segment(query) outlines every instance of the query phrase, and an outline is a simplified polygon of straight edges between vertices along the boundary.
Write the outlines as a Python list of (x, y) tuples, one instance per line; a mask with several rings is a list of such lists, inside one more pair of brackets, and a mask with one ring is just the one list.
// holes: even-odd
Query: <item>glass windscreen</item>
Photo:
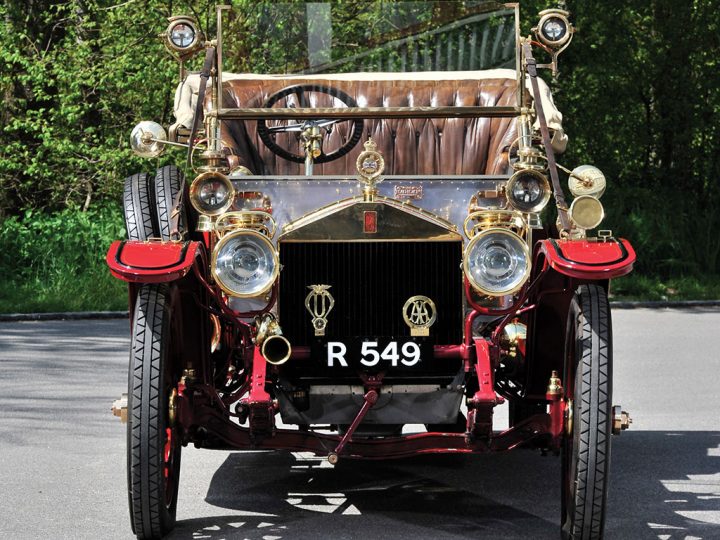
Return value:
[(515, 69), (516, 46), (515, 11), (495, 2), (468, 1), (390, 2), (386, 1), (366, 2), (335, 1), (328, 2), (287, 3), (241, 1), (237, 9), (238, 17), (229, 23), (226, 33), (227, 45), (235, 41), (234, 36), (240, 37), (240, 50), (228, 51), (233, 71), (250, 73), (313, 74), (360, 72), (397, 72), (468, 71), (504, 68)]

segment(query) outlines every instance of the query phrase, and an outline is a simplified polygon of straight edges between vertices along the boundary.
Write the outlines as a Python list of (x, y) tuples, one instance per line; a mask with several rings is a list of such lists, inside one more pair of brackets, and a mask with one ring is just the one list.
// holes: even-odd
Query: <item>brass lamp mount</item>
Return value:
[(558, 74), (558, 66), (557, 58), (569, 45), (575, 32), (575, 28), (569, 20), (570, 12), (565, 9), (564, 1), (560, 6), (561, 7), (543, 10), (539, 13), (540, 17), (537, 25), (531, 29), (536, 38), (537, 42), (551, 57), (551, 62), (548, 64), (537, 64), (537, 68), (549, 68), (554, 78)]
[(522, 114), (519, 120), (519, 125), (520, 135), (511, 145), (510, 152), (516, 146), (517, 161), (510, 163), (514, 170), (532, 170), (542, 172), (547, 170), (546, 156), (541, 149), (533, 145), (534, 139), (534, 134), (532, 126), (532, 119), (530, 114)]

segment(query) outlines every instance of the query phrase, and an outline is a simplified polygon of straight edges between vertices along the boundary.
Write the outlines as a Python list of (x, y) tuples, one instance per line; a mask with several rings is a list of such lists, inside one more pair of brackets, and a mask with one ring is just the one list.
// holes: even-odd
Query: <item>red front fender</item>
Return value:
[(545, 258), (550, 267), (562, 274), (579, 279), (608, 279), (622, 276), (631, 272), (636, 259), (636, 255), (630, 243), (624, 239), (610, 239), (606, 241), (586, 240), (554, 239), (540, 240), (538, 250)]
[(201, 256), (203, 247), (201, 243), (196, 241), (178, 242), (148, 241), (116, 241), (111, 244), (106, 257), (106, 261), (113, 276), (124, 281), (136, 283), (154, 283), (174, 281), (185, 276), (191, 268), (196, 257)]

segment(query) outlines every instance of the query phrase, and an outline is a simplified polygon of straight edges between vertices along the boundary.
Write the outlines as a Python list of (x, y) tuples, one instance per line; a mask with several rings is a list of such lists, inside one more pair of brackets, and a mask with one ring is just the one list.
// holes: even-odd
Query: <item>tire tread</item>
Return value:
[[(154, 188), (156, 200), (157, 217), (159, 232), (159, 236), (164, 240), (170, 240), (170, 229), (171, 213), (173, 209), (175, 199), (179, 191), (184, 188), (184, 176), (181, 170), (177, 167), (173, 165), (167, 165), (157, 170), (154, 183)], [(186, 226), (184, 213), (181, 208), (180, 217), (178, 221), (178, 229), (180, 234), (184, 236)]]
[(165, 284), (143, 285), (139, 290), (136, 305), (131, 352), (129, 382), (129, 411), (131, 420), (128, 424), (128, 474), (130, 510), (132, 529), (139, 539), (160, 538), (169, 531), (174, 523), (174, 503), (168, 509), (165, 504), (165, 487), (163, 479), (162, 444), (164, 438), (161, 432), (163, 428), (162, 407), (163, 392), (162, 388), (163, 350), (169, 322), (169, 287)]
[(155, 203), (155, 191), (152, 187), (150, 175), (143, 173), (137, 173), (126, 178), (124, 182), (123, 201), (127, 236), (129, 240), (145, 240), (157, 236), (154, 211)]
[(580, 416), (575, 419), (575, 429), (579, 429), (579, 442), (576, 478), (577, 486), (575, 493), (574, 510), (571, 516), (571, 539), (593, 540), (603, 538), (610, 454), (611, 371), (612, 342), (610, 312), (605, 290), (597, 285), (589, 284), (579, 287), (576, 294), (579, 301), (581, 326), (578, 338), (581, 342), (582, 355), (578, 360), (578, 365), (581, 394), (573, 396), (579, 401)]

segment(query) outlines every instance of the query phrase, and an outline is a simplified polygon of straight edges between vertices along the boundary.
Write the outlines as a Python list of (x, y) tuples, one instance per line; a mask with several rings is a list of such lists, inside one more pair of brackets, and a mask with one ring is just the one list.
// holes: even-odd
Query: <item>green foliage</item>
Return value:
[(571, 138), (568, 153), (560, 160), (566, 164), (594, 163), (607, 174), (609, 187), (603, 201), (608, 212), (607, 225), (636, 244), (639, 271), (666, 277), (720, 273), (720, 161), (717, 157), (720, 150), (720, 25), (717, 16), (717, 2), (706, 0), (679, 2), (672, 0), (654, 0), (630, 5), (620, 0), (579, 0), (568, 3), (579, 32), (560, 61), (561, 75), (554, 89), (557, 102), (565, 117), (565, 127)]
[(13, 216), (0, 221), (0, 312), (20, 312), (116, 309), (126, 309), (126, 285), (111, 276), (104, 259), (111, 241), (125, 236), (124, 221), (119, 206), (99, 206), (85, 212), (66, 210), (50, 214), (29, 210), (19, 217)]
[(610, 289), (610, 300), (670, 301), (697, 300), (717, 300), (720, 296), (720, 276), (710, 276), (661, 279), (656, 277), (645, 275), (636, 272), (626, 276), (613, 280)]
[(0, 215), (15, 214), (26, 208), (55, 210), (67, 207), (89, 208), (95, 199), (117, 200), (125, 176), (147, 167), (148, 163), (133, 156), (128, 143), (129, 130), (138, 120), (151, 118), (162, 123), (170, 123), (174, 88), (177, 75), (177, 63), (165, 52), (157, 34), (167, 26), (166, 19), (174, 9), (190, 11), (190, 2), (175, 3), (135, 1), (112, 3), (105, 0), (39, 0), (31, 3), (15, 2), (0, 4), (0, 18), (4, 23), (0, 32), (0, 92), (3, 98), (0, 110)]

